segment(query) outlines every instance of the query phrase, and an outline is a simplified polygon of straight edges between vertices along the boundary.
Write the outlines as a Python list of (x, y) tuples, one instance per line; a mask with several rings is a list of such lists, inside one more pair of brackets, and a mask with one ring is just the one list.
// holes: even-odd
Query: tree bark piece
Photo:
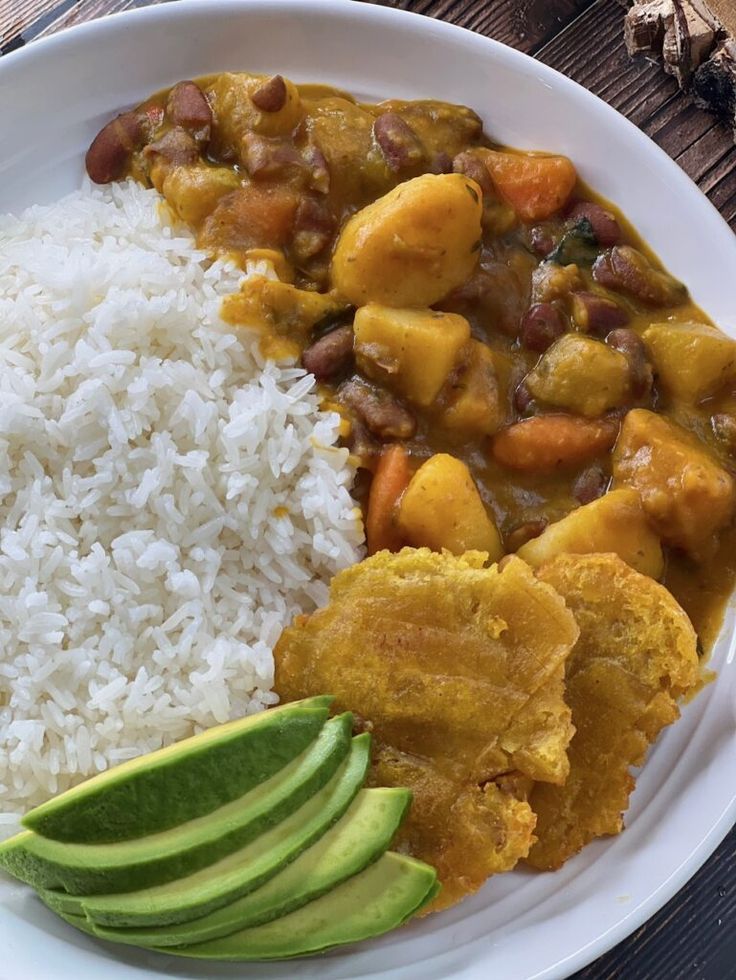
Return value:
[(736, 128), (736, 0), (621, 0), (629, 9), (625, 19), (625, 41), (629, 54), (661, 59), (665, 71), (674, 76), (681, 88), (691, 91), (697, 103), (725, 118)]

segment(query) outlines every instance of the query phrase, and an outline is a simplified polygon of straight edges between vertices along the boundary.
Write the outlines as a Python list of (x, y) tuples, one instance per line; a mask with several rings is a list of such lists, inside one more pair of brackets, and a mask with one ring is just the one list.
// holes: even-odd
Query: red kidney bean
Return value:
[(628, 356), (646, 358), (646, 349), (644, 344), (640, 337), (634, 330), (627, 328), (618, 328), (610, 332), (606, 337), (606, 344), (612, 348), (621, 352)]
[(102, 184), (121, 179), (124, 175), (133, 154), (143, 146), (147, 137), (145, 122), (138, 113), (130, 111), (120, 115), (106, 125), (97, 135), (88, 149), (85, 159), (86, 172), (94, 183)]
[(288, 94), (285, 82), (282, 75), (278, 74), (273, 76), (252, 93), (250, 97), (254, 105), (263, 112), (273, 113), (281, 110), (286, 103)]
[(189, 131), (199, 142), (207, 142), (210, 138), (213, 119), (212, 111), (206, 96), (199, 87), (193, 81), (183, 81), (175, 85), (168, 97), (166, 110), (169, 117), (175, 124)]
[[(369, 466), (372, 459), (380, 455), (382, 451), (381, 443), (372, 437), (365, 425), (357, 418), (351, 421), (351, 431), (344, 441), (352, 454), (358, 458), (358, 467)], [(361, 497), (361, 475), (365, 475), (365, 469), (359, 469), (353, 489), (353, 493), (359, 499), (365, 499), (365, 496)], [(365, 487), (363, 492), (367, 494), (369, 488)]]
[(325, 194), (329, 193), (330, 187), (330, 173), (327, 161), (321, 150), (316, 145), (310, 145), (303, 152), (304, 159), (311, 172), (310, 187), (314, 190), (321, 194)]
[(452, 169), (456, 173), (461, 173), (473, 180), (480, 186), (484, 197), (495, 197), (494, 186), (486, 165), (471, 151), (464, 151), (455, 156)]
[(572, 294), (573, 311), (574, 319), (581, 329), (597, 336), (603, 337), (611, 331), (628, 323), (630, 318), (627, 312), (613, 300), (595, 293), (586, 291), (581, 291)]
[(546, 258), (554, 249), (556, 244), (555, 238), (550, 230), (541, 225), (535, 226), (530, 230), (529, 239), (530, 245), (533, 251), (542, 258)]
[(416, 421), (413, 415), (392, 395), (382, 389), (373, 387), (359, 378), (355, 377), (342, 384), (338, 390), (338, 399), (357, 413), (369, 431), (380, 439), (410, 439), (416, 431)]
[(653, 372), (652, 367), (647, 358), (647, 352), (644, 343), (636, 332), (628, 328), (619, 328), (610, 332), (605, 339), (607, 345), (625, 355), (628, 361), (631, 374), (631, 388), (632, 394), (637, 400), (641, 400), (651, 392), (653, 381)]
[(424, 148), (416, 133), (406, 121), (397, 113), (387, 112), (377, 117), (373, 125), (373, 131), (374, 137), (390, 169), (397, 172), (404, 169), (418, 165), (424, 159)]
[(318, 254), (332, 241), (335, 229), (335, 219), (322, 198), (303, 197), (300, 202), (295, 213), (293, 247), (295, 253), (300, 260), (304, 261)]
[(159, 140), (146, 146), (143, 152), (146, 158), (160, 156), (176, 165), (192, 164), (199, 159), (199, 152), (197, 143), (192, 135), (179, 126), (166, 132)]
[(250, 131), (243, 138), (241, 144), (241, 153), (243, 164), (250, 177), (256, 179), (267, 178), (289, 174), (306, 169), (305, 161), (290, 141), (263, 137)]
[(444, 151), (440, 151), (433, 156), (429, 166), (429, 172), (436, 174), (445, 174), (453, 172), (453, 162), (451, 157)]
[(580, 504), (587, 504), (600, 497), (605, 493), (609, 483), (609, 478), (599, 466), (593, 466), (583, 471), (576, 479), (573, 486), (573, 495)]
[(312, 373), (320, 381), (326, 380), (346, 371), (352, 362), (354, 337), (352, 326), (341, 326), (320, 338), (302, 352), (302, 363), (306, 370)]
[(587, 219), (590, 223), (595, 237), (599, 245), (606, 247), (618, 244), (621, 240), (622, 235), (620, 227), (614, 215), (600, 205), (592, 202), (577, 202), (568, 213), (568, 219), (574, 223), (582, 219)]
[(523, 316), (521, 321), (519, 337), (521, 343), (526, 349), (541, 353), (547, 350), (565, 331), (565, 327), (562, 316), (559, 311), (551, 302), (536, 303), (528, 309)]
[(644, 255), (632, 247), (625, 246), (616, 246), (599, 256), (593, 266), (593, 278), (599, 284), (612, 289), (627, 292), (651, 306), (664, 306), (681, 304), (687, 297), (687, 291), (684, 285), (662, 271), (655, 269)]

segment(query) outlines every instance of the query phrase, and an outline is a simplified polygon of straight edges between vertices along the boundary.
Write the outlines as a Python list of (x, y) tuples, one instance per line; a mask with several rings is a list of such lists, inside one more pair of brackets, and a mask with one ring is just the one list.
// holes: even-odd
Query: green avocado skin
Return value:
[[(411, 858), (389, 851), (362, 872), (296, 911), (262, 925), (244, 929), (212, 941), (182, 946), (155, 948), (158, 952), (182, 957), (228, 961), (245, 961), (287, 959), (324, 952), (332, 948), (376, 937), (402, 925), (436, 896), (440, 890), (434, 868)], [(69, 913), (57, 913), (69, 924), (90, 935), (99, 936), (99, 932), (85, 917)]]
[(133, 760), (98, 776), (30, 811), (22, 820), (24, 826), (49, 839), (83, 844), (110, 843), (155, 834), (202, 816), (240, 797), (272, 776), (305, 750), (315, 737), (328, 715), (331, 697), (317, 697), (271, 709), (213, 730), (206, 739), (196, 735), (145, 757), (145, 765)]
[[(410, 804), (411, 792), (401, 788), (378, 788), (360, 791), (345, 814), (316, 843), (259, 888), (213, 912), (177, 925), (142, 928), (108, 928), (90, 923), (96, 935), (107, 940), (145, 947), (178, 946), (210, 940), (281, 917), (307, 904), (361, 871), (386, 851)], [(84, 909), (78, 898), (76, 907), (58, 903), (47, 893), (42, 898), (47, 904), (64, 912), (87, 913), (91, 919), (95, 910)]]
[(122, 894), (91, 896), (73, 899), (79, 906), (70, 910), (83, 914), (96, 925), (120, 927), (164, 926), (198, 919), (259, 888), (322, 836), (345, 812), (363, 784), (370, 759), (370, 736), (366, 734), (353, 739), (349, 754), (328, 783), (288, 817), (240, 850), (192, 875), (156, 888)]
[(296, 911), (262, 925), (245, 929), (211, 941), (179, 947), (165, 947), (158, 951), (189, 958), (239, 961), (284, 959), (315, 954), (335, 947), (376, 937), (401, 925), (436, 895), (437, 878), (434, 868), (406, 856), (389, 851), (362, 872)]
[(233, 853), (291, 814), (329, 781), (349, 751), (353, 716), (347, 713), (329, 720), (309, 747), (268, 781), (221, 808), (187, 824), (136, 840), (104, 845), (68, 844), (43, 838), (34, 834), (22, 833), (0, 845), (0, 867), (37, 889), (63, 889), (73, 895), (88, 895), (136, 891), (185, 877)]

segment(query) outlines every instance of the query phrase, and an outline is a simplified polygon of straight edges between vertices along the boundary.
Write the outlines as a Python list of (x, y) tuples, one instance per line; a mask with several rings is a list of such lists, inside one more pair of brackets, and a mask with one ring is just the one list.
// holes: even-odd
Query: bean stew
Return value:
[(535, 567), (561, 552), (614, 551), (635, 568), (663, 581), (690, 615), (705, 650), (713, 643), (736, 575), (736, 487), (736, 343), (712, 325), (614, 206), (592, 193), (565, 156), (509, 150), (490, 139), (473, 109), (430, 100), (360, 104), (345, 93), (320, 86), (295, 84), (282, 76), (224, 73), (178, 84), (112, 121), (98, 134), (87, 154), (87, 173), (97, 183), (131, 177), (159, 190), (174, 214), (193, 229), (203, 250), (233, 257), (251, 274), (222, 307), (226, 322), (260, 328), (265, 354), (298, 356), (321, 385), (325, 401), (344, 416), (345, 440), (361, 467), (356, 492), (365, 510), (369, 551), (409, 545), (488, 552), (492, 561), (514, 551)]

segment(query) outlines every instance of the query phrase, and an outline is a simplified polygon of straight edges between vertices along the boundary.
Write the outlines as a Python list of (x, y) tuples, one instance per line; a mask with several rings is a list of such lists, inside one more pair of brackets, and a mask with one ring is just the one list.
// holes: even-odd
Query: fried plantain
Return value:
[(614, 554), (563, 555), (541, 567), (538, 574), (542, 581), (552, 586), (565, 600), (580, 627), (580, 636), (566, 666), (566, 695), (576, 732), (569, 747), (570, 775), (563, 786), (536, 783), (529, 800), (537, 816), (536, 841), (527, 861), (539, 870), (555, 870), (595, 837), (619, 833), (635, 782), (629, 767), (642, 765), (648, 748), (662, 729), (680, 717), (676, 701), (696, 686), (700, 678), (695, 634), (687, 615), (663, 586), (634, 570)]
[(372, 780), (379, 785), (410, 785), (416, 799), (400, 840), (406, 851), (437, 865), (444, 888), (436, 907), (444, 906), (477, 889), (489, 874), (512, 868), (533, 842), (534, 817), (523, 794), (532, 779), (562, 783), (569, 773), (566, 752), (573, 731), (563, 695), (565, 661), (579, 634), (573, 618), (553, 588), (536, 579), (531, 569), (518, 558), (507, 559), (502, 567), (484, 568), (485, 553), (470, 552), (461, 557), (405, 548), (398, 555), (382, 552), (340, 574), (333, 580), (329, 605), (285, 630), (275, 650), (277, 691), (286, 701), (326, 690), (336, 696), (335, 710), (351, 709), (373, 733), (376, 752)]

